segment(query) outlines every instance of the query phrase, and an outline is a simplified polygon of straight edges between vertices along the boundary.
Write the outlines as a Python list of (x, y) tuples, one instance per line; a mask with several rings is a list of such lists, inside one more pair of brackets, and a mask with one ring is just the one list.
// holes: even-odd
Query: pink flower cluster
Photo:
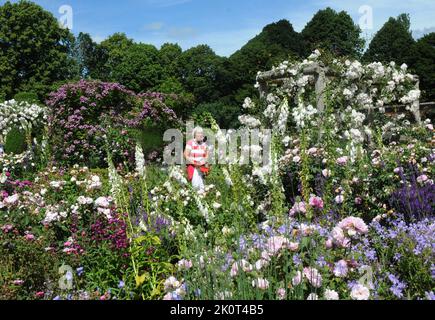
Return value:
[(314, 208), (317, 209), (323, 209), (324, 207), (324, 203), (322, 199), (321, 198), (314, 195), (312, 195), (309, 201), (309, 205)]
[(355, 237), (359, 235), (364, 235), (368, 233), (368, 227), (365, 223), (361, 218), (353, 217), (348, 217), (343, 220), (335, 227), (333, 229), (330, 236), (326, 242), (326, 247), (331, 248), (335, 245), (342, 248), (348, 248), (351, 242), (350, 239)]

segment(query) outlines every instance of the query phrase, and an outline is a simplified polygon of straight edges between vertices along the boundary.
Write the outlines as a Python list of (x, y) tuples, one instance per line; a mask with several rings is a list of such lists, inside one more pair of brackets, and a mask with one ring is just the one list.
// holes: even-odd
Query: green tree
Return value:
[(292, 57), (297, 57), (301, 56), (302, 50), (300, 35), (295, 31), (289, 21), (285, 20), (281, 20), (276, 23), (270, 24), (265, 27), (261, 33), (252, 39), (244, 46), (230, 57), (229, 65), (225, 68), (229, 73), (225, 82), (232, 86), (234, 99), (237, 104), (241, 103), (245, 97), (255, 94), (254, 86), (256, 77), (258, 71), (265, 71), (270, 69), (277, 64)]
[(351, 17), (345, 11), (337, 12), (330, 8), (326, 8), (317, 12), (309, 23), (305, 27), (302, 32), (302, 36), (304, 45), (305, 55), (309, 54), (316, 49), (322, 49), (327, 50), (336, 55), (343, 56), (349, 56), (357, 58), (361, 56), (365, 42), (363, 38), (361, 38), (361, 30), (359, 26), (355, 24)]
[(28, 1), (21, 1), (15, 4), (8, 1), (0, 7), (0, 95), (4, 95), (8, 100), (18, 92), (23, 91), (34, 91), (43, 99), (50, 85), (54, 82), (69, 79), (77, 75), (77, 70), (70, 55), (73, 36), (68, 30), (61, 28), (55, 17), (40, 6)]
[(154, 46), (140, 43), (131, 45), (123, 51), (117, 64), (111, 67), (111, 80), (116, 81), (137, 92), (145, 92), (155, 89), (159, 86), (163, 72), (163, 68), (159, 60), (159, 52)]
[(100, 43), (98, 46), (99, 53), (103, 62), (104, 62), (102, 66), (98, 71), (99, 74), (93, 76), (97, 78), (104, 81), (116, 81), (113, 75), (113, 71), (117, 66), (117, 65), (123, 61), (125, 53), (130, 47), (134, 45), (134, 41), (126, 36), (124, 33), (115, 33)]
[(162, 45), (159, 51), (159, 56), (160, 62), (163, 68), (164, 68), (163, 73), (163, 78), (165, 79), (174, 77), (179, 78), (181, 73), (180, 66), (180, 58), (183, 52), (181, 47), (177, 44), (166, 43)]
[(207, 102), (215, 100), (222, 96), (222, 86), (225, 80), (224, 58), (217, 56), (209, 46), (205, 45), (200, 45), (184, 52), (180, 58), (181, 81), (186, 91), (191, 92), (195, 97), (198, 103)]
[(372, 62), (377, 61), (386, 63), (394, 61), (399, 64), (405, 63), (409, 64), (412, 60), (413, 51), (413, 47), (415, 43), (410, 30), (410, 22), (409, 15), (405, 14), (401, 14), (396, 18), (390, 18), (376, 34), (370, 44), (368, 49), (364, 55), (363, 59), (367, 62)]
[(435, 101), (435, 32), (432, 32), (419, 39), (416, 43), (413, 49), (413, 56), (411, 64), (412, 70), (414, 72), (420, 77), (420, 85), (423, 92), (423, 100)]

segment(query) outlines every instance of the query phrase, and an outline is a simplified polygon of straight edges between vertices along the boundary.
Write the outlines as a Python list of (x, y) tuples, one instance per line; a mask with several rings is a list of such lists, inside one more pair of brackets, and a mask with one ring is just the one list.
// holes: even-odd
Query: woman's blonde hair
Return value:
[(193, 138), (196, 139), (196, 135), (199, 133), (204, 133), (204, 131), (202, 127), (196, 127), (193, 131)]

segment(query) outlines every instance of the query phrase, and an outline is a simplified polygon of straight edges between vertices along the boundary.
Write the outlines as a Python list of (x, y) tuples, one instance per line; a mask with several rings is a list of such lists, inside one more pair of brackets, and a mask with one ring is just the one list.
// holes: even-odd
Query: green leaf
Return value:
[(135, 278), (136, 282), (136, 286), (137, 288), (141, 286), (148, 278), (149, 280), (149, 274), (147, 273), (145, 273), (141, 276), (136, 276)]

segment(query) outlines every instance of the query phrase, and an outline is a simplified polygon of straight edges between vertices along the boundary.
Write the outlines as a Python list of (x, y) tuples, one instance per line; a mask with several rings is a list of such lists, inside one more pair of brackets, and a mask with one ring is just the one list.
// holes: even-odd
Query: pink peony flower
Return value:
[(338, 226), (350, 236), (352, 237), (358, 234), (367, 234), (368, 232), (368, 227), (365, 223), (361, 218), (352, 217), (348, 217), (341, 221), (338, 225)]
[(318, 270), (314, 268), (304, 268), (303, 273), (303, 275), (313, 287), (318, 288), (320, 288), (322, 285), (322, 277)]
[(268, 240), (266, 244), (266, 250), (269, 254), (274, 255), (276, 255), (282, 248), (287, 246), (288, 242), (289, 241), (285, 238), (281, 236), (276, 236), (269, 239)]
[(296, 202), (290, 211), (290, 216), (294, 216), (299, 213), (304, 214), (307, 212), (305, 202), (301, 201), (303, 202)]
[(347, 156), (342, 157), (338, 158), (336, 162), (337, 162), (338, 165), (346, 165), (349, 159)]
[(255, 268), (258, 272), (259, 271), (263, 268), (269, 265), (269, 261), (262, 259), (258, 260), (255, 264)]
[(25, 235), (25, 239), (28, 241), (32, 241), (35, 240), (35, 236), (34, 235), (30, 233), (26, 233)]
[(302, 282), (303, 277), (301, 272), (299, 270), (296, 275), (293, 277), (292, 282), (293, 286), (297, 286), (301, 284)]
[(7, 225), (5, 225), (1, 227), (1, 229), (4, 233), (8, 233), (13, 230), (13, 226), (9, 224)]
[(284, 288), (280, 288), (277, 290), (277, 294), (278, 300), (285, 300), (286, 296), (286, 290)]
[(331, 175), (331, 170), (327, 169), (323, 169), (325, 170), (322, 170), (322, 174), (325, 178), (329, 178)]
[(267, 290), (269, 287), (269, 281), (265, 279), (261, 278), (259, 278), (257, 279), (252, 281), (252, 285), (255, 289), (256, 288), (263, 290)]
[(317, 209), (323, 209), (324, 205), (324, 204), (323, 200), (319, 197), (312, 195), (309, 201), (310, 206)]
[(22, 280), (14, 280), (12, 283), (17, 286), (20, 286), (24, 284), (24, 281)]
[(237, 262), (234, 262), (232, 265), (230, 272), (230, 276), (233, 277), (237, 276), (238, 275), (239, 267)]
[(14, 195), (7, 197), (3, 200), (4, 204), (7, 206), (12, 206), (18, 203), (19, 199), (19, 195), (18, 194), (14, 194)]
[(289, 250), (293, 252), (295, 252), (299, 250), (299, 243), (294, 242), (290, 242), (288, 245)]
[(345, 248), (349, 247), (350, 243), (350, 240), (346, 237), (345, 237), (343, 229), (339, 227), (334, 227), (331, 234), (332, 240), (334, 244), (340, 247)]
[(418, 177), (417, 178), (417, 182), (420, 184), (425, 184), (429, 179), (427, 175), (422, 175)]
[(192, 261), (184, 259), (183, 259), (178, 262), (178, 268), (181, 270), (188, 270), (192, 268), (193, 266), (193, 265)]

